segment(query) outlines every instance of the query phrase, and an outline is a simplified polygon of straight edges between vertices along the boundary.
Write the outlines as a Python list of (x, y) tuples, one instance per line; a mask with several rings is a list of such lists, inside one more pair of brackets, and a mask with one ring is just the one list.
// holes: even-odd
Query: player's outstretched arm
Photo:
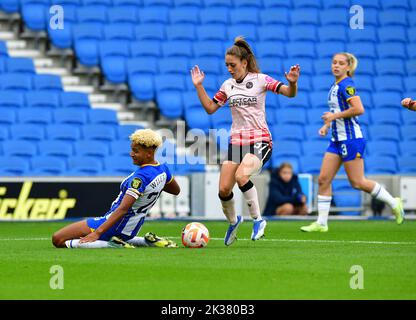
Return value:
[(290, 85), (286, 86), (288, 85), (281, 85), (279, 93), (280, 93), (285, 96), (290, 97), (295, 97), (297, 93), (297, 82), (299, 78), (300, 74), (300, 66), (298, 65), (294, 65), (296, 66), (291, 66), (289, 73), (285, 72), (285, 77)]
[(166, 184), (163, 190), (164, 191), (171, 194), (176, 195), (178, 195), (180, 192), (180, 187), (175, 179), (173, 178), (170, 182)]
[(201, 103), (208, 114), (211, 114), (215, 112), (220, 106), (212, 101), (206, 92), (205, 89), (202, 84), (205, 77), (205, 75), (203, 71), (199, 69), (199, 66), (195, 65), (191, 70), (191, 75), (193, 83), (197, 91), (198, 97)]
[(401, 101), (402, 106), (412, 111), (416, 111), (416, 100), (412, 100), (411, 98), (406, 98)]
[(136, 200), (134, 197), (127, 194), (125, 194), (122, 201), (120, 205), (111, 215), (106, 222), (105, 222), (98, 228), (96, 230), (80, 240), (81, 243), (89, 242), (93, 242), (99, 239), (101, 235), (107, 231), (118, 221), (124, 216), (133, 205)]

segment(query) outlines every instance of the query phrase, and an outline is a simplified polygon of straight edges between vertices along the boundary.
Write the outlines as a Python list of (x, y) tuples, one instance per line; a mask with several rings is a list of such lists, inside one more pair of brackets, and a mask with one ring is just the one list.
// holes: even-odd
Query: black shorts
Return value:
[(240, 164), (246, 154), (252, 154), (256, 156), (262, 163), (262, 167), (270, 159), (272, 152), (272, 147), (270, 142), (266, 142), (257, 142), (250, 145), (245, 146), (229, 144), (228, 151), (228, 155), (227, 160)]

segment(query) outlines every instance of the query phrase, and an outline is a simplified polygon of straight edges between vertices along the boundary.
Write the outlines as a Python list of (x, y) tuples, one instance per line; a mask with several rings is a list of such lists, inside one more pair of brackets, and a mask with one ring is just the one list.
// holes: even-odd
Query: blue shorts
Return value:
[(340, 156), (343, 162), (351, 161), (357, 158), (364, 158), (364, 155), (366, 143), (365, 139), (361, 138), (357, 139), (342, 141), (337, 142), (331, 141), (326, 151), (327, 152), (336, 154)]
[[(125, 223), (123, 223), (123, 219), (120, 221), (116, 223), (108, 230), (100, 236), (99, 240), (108, 241), (114, 236), (115, 236), (123, 240), (123, 241), (127, 241), (133, 238), (137, 233), (144, 221), (144, 217), (143, 220), (139, 224), (137, 232), (133, 232), (131, 236), (126, 235), (121, 233), (121, 231), (124, 227)], [(94, 231), (104, 223), (104, 222), (108, 220), (104, 217), (99, 217), (95, 218), (90, 218), (86, 220), (87, 222), (88, 227), (90, 228), (92, 232)]]

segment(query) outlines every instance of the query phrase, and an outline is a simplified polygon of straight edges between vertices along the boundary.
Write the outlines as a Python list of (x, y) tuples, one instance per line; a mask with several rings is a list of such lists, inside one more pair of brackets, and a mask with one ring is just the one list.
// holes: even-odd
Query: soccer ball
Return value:
[(186, 227), (182, 231), (182, 243), (185, 247), (192, 248), (201, 248), (207, 246), (210, 238), (208, 229), (201, 223), (197, 222), (193, 222), (186, 225)]

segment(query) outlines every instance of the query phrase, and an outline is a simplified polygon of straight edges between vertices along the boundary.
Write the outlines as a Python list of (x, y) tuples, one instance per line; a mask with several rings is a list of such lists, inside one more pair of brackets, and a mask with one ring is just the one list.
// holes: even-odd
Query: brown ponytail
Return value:
[(260, 73), (260, 70), (257, 64), (257, 62), (252, 50), (250, 46), (247, 42), (242, 36), (237, 36), (234, 41), (234, 45), (228, 49), (227, 48), (226, 55), (232, 55), (237, 57), (241, 60), (246, 60), (247, 62), (247, 68), (248, 72), (256, 73)]

